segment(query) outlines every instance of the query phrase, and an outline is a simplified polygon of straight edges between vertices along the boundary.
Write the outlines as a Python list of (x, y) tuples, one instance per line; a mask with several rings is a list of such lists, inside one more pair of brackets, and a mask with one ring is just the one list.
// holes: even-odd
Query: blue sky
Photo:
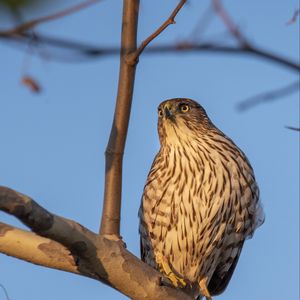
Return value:
[[(260, 188), (267, 221), (245, 245), (236, 271), (226, 292), (216, 299), (244, 299), (299, 299), (299, 133), (286, 129), (286, 125), (299, 127), (299, 92), (270, 103), (261, 105), (242, 113), (237, 111), (236, 106), (239, 101), (261, 92), (285, 86), (299, 78), (298, 73), (252, 57), (202, 53), (184, 54), (141, 56), (136, 75), (133, 105), (124, 160), (124, 175), (122, 221), (122, 235), (130, 251), (139, 256), (138, 218), (137, 213), (144, 183), (154, 156), (159, 147), (156, 126), (158, 104), (166, 98), (187, 97), (197, 100), (203, 105), (213, 122), (239, 145), (247, 155), (253, 166)], [(66, 62), (71, 54), (46, 47), (45, 53), (60, 55), (63, 61), (58, 62), (47, 56), (42, 59), (22, 51), (17, 47), (0, 41), (0, 133), (1, 137), (0, 158), (0, 184), (8, 186), (31, 196), (43, 206), (52, 212), (75, 220), (94, 231), (98, 230), (102, 206), (104, 165), (104, 153), (111, 126), (118, 78), (119, 57), (101, 58), (74, 63)], [(12, 300), (89, 299), (127, 299), (119, 293), (101, 283), (74, 275), (32, 265), (0, 254), (0, 283), (5, 286)], [(255, 44), (299, 61), (299, 22), (290, 26), (284, 25), (299, 5), (296, 0), (262, 1), (235, 1), (229, 0), (224, 2), (227, 9), (235, 18), (241, 29)], [(39, 32), (105, 46), (119, 45), (122, 8), (122, 2), (114, 0), (101, 3), (74, 15), (37, 27)], [(154, 43), (171, 43), (184, 41), (189, 37), (209, 2), (193, 0), (179, 13), (176, 25), (170, 26)], [(141, 1), (138, 39), (142, 40), (161, 24), (176, 5), (176, 0)], [(230, 41), (220, 21), (215, 17), (202, 39), (207, 40), (211, 37), (215, 40)], [(27, 73), (37, 78), (44, 90), (38, 95), (33, 94), (19, 83), (25, 66)], [(64, 1), (55, 6), (48, 6), (44, 11), (27, 11), (27, 19), (50, 13), (76, 2)], [(23, 227), (18, 221), (0, 212), (0, 221)], [(0, 289), (0, 300), (5, 299)], [(0, 25), (8, 26), (5, 19)]]

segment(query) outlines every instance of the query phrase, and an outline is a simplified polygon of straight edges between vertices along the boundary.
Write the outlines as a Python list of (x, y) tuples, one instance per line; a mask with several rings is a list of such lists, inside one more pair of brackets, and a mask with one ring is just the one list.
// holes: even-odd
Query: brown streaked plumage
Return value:
[(245, 155), (229, 138), (213, 125), (203, 108), (196, 102), (190, 99), (177, 98), (164, 101), (158, 107), (158, 130), (161, 147), (155, 158), (148, 176), (143, 195), (139, 213), (140, 219), (141, 251), (143, 260), (150, 265), (162, 272), (176, 286), (190, 290), (195, 297), (204, 296), (208, 299), (224, 291), (233, 273), (245, 240), (253, 235), (255, 229), (263, 223), (264, 217), (259, 198), (259, 192), (252, 168)]

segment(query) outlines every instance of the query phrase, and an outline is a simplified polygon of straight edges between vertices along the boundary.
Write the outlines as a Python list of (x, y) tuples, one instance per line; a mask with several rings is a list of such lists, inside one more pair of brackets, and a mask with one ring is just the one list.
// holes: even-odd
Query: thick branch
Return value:
[[(89, 264), (91, 259), (90, 252), (86, 249), (94, 250), (94, 245), (97, 240), (97, 235), (81, 225), (73, 221), (55, 215), (49, 212), (34, 201), (34, 200), (27, 196), (6, 187), (0, 187), (0, 210), (12, 215), (20, 220), (34, 232), (40, 236), (48, 238), (61, 244), (67, 248), (73, 255), (89, 262)], [(79, 271), (85, 275), (93, 273), (93, 269), (86, 271), (87, 267), (78, 265)]]
[(12, 256), (28, 262), (50, 268), (57, 269), (73, 273), (79, 274), (74, 256), (73, 257), (70, 251), (60, 244), (52, 240), (39, 236), (34, 233), (22, 230), (0, 222), (0, 252), (10, 256)]
[(136, 43), (138, 20), (139, 0), (124, 0), (123, 10), (122, 29), (120, 65), (118, 89), (113, 123), (108, 144), (106, 149), (105, 186), (104, 199), (102, 217), (100, 230), (101, 234), (109, 234), (120, 235), (120, 216), (121, 204), (122, 182), (122, 163), (130, 115), (135, 75), (136, 63), (130, 64), (127, 59), (130, 54), (136, 50)]
[[(181, 291), (170, 287), (160, 285), (162, 275), (144, 263), (124, 248), (124, 244), (120, 241), (109, 240), (104, 236), (97, 235), (75, 222), (52, 214), (40, 206), (29, 197), (5, 187), (0, 187), (0, 209), (16, 217), (38, 234), (51, 239), (52, 240), (44, 239), (45, 241), (47, 246), (51, 245), (51, 250), (55, 244), (54, 240), (67, 248), (66, 253), (71, 252), (73, 257), (72, 263), (76, 263), (76, 270), (71, 268), (62, 268), (66, 271), (73, 272), (85, 276), (91, 277), (105, 283), (118, 290), (132, 299), (191, 299), (188, 295)], [(33, 245), (38, 245), (43, 239), (32, 234), (22, 231), (9, 231), (3, 226), (0, 235), (4, 235), (4, 241), (8, 241), (11, 233), (13, 238), (17, 235), (22, 235), (22, 245), (29, 245), (33, 240)], [(26, 250), (28, 253), (19, 253), (16, 248), (14, 253), (9, 243), (1, 243), (0, 252), (24, 259), (32, 253), (37, 253), (36, 246), (32, 249), (28, 246)], [(54, 260), (58, 260), (61, 254), (60, 249), (57, 253), (53, 252)], [(31, 260), (29, 261), (49, 267), (54, 267), (40, 261), (35, 262)]]

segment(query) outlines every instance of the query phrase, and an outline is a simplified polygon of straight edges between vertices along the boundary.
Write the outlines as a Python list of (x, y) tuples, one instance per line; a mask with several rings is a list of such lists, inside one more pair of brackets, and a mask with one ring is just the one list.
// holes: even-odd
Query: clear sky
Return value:
[[(187, 97), (197, 100), (204, 106), (214, 123), (237, 143), (247, 155), (255, 171), (266, 215), (266, 222), (245, 245), (238, 266), (226, 292), (216, 299), (241, 299), (245, 300), (262, 299), (299, 299), (299, 133), (286, 129), (286, 125), (299, 127), (299, 92), (269, 103), (260, 105), (241, 114), (235, 107), (239, 101), (261, 92), (282, 87), (297, 80), (300, 76), (296, 72), (252, 57), (202, 53), (184, 55), (146, 55), (141, 57), (136, 76), (132, 114), (124, 160), (124, 176), (122, 222), (122, 235), (130, 251), (139, 256), (138, 218), (137, 214), (144, 183), (153, 158), (159, 147), (156, 127), (157, 117), (157, 105), (166, 98)], [(104, 163), (104, 153), (112, 121), (118, 75), (119, 57), (100, 58), (71, 63), (67, 62), (72, 54), (45, 47), (43, 59), (30, 55), (15, 45), (9, 45), (1, 40), (0, 45), (0, 167), (0, 183), (29, 195), (53, 213), (73, 219), (94, 231), (98, 230), (102, 206)], [(92, 299), (126, 299), (121, 294), (98, 282), (78, 276), (32, 265), (0, 254), (0, 283), (5, 286), (12, 300)], [(285, 26), (299, 4), (297, 0), (257, 1), (237, 1), (229, 0), (224, 3), (243, 31), (256, 44), (299, 61), (299, 21), (291, 26)], [(121, 1), (106, 1), (74, 15), (37, 27), (39, 32), (99, 45), (119, 45), (122, 8)], [(170, 26), (154, 43), (173, 43), (189, 39), (220, 40), (230, 44), (230, 40), (218, 18), (213, 19), (204, 36), (191, 35), (208, 2), (193, 0), (179, 13), (176, 25)], [(141, 1), (138, 38), (140, 42), (162, 23), (176, 5), (176, 0)], [(43, 91), (38, 95), (33, 94), (19, 83), (25, 65), (29, 74), (35, 77), (43, 87)], [(50, 13), (74, 3), (74, 1), (63, 1), (57, 7), (51, 6), (43, 11), (31, 11), (26, 14), (27, 19)], [(0, 221), (23, 227), (18, 221), (0, 212)], [(50, 57), (56, 53), (60, 58), (59, 62)], [(0, 26), (8, 26), (7, 20), (2, 20)], [(5, 299), (0, 289), (0, 300)]]

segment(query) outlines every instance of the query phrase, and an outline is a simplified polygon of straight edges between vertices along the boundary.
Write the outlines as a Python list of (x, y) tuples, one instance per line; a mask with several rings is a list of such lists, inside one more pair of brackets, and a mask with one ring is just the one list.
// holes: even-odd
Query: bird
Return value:
[(259, 195), (259, 190), (253, 170), (246, 156), (235, 143), (214, 125), (201, 105), (192, 99), (184, 98), (176, 98), (163, 101), (158, 107), (158, 132), (160, 143), (160, 148), (153, 162), (144, 187), (139, 213), (139, 228), (142, 260), (160, 272), (172, 286), (189, 291), (195, 299), (204, 299), (211, 300), (213, 296), (223, 293), (229, 283), (238, 261), (245, 240), (252, 237), (254, 232), (264, 221), (264, 214)]

